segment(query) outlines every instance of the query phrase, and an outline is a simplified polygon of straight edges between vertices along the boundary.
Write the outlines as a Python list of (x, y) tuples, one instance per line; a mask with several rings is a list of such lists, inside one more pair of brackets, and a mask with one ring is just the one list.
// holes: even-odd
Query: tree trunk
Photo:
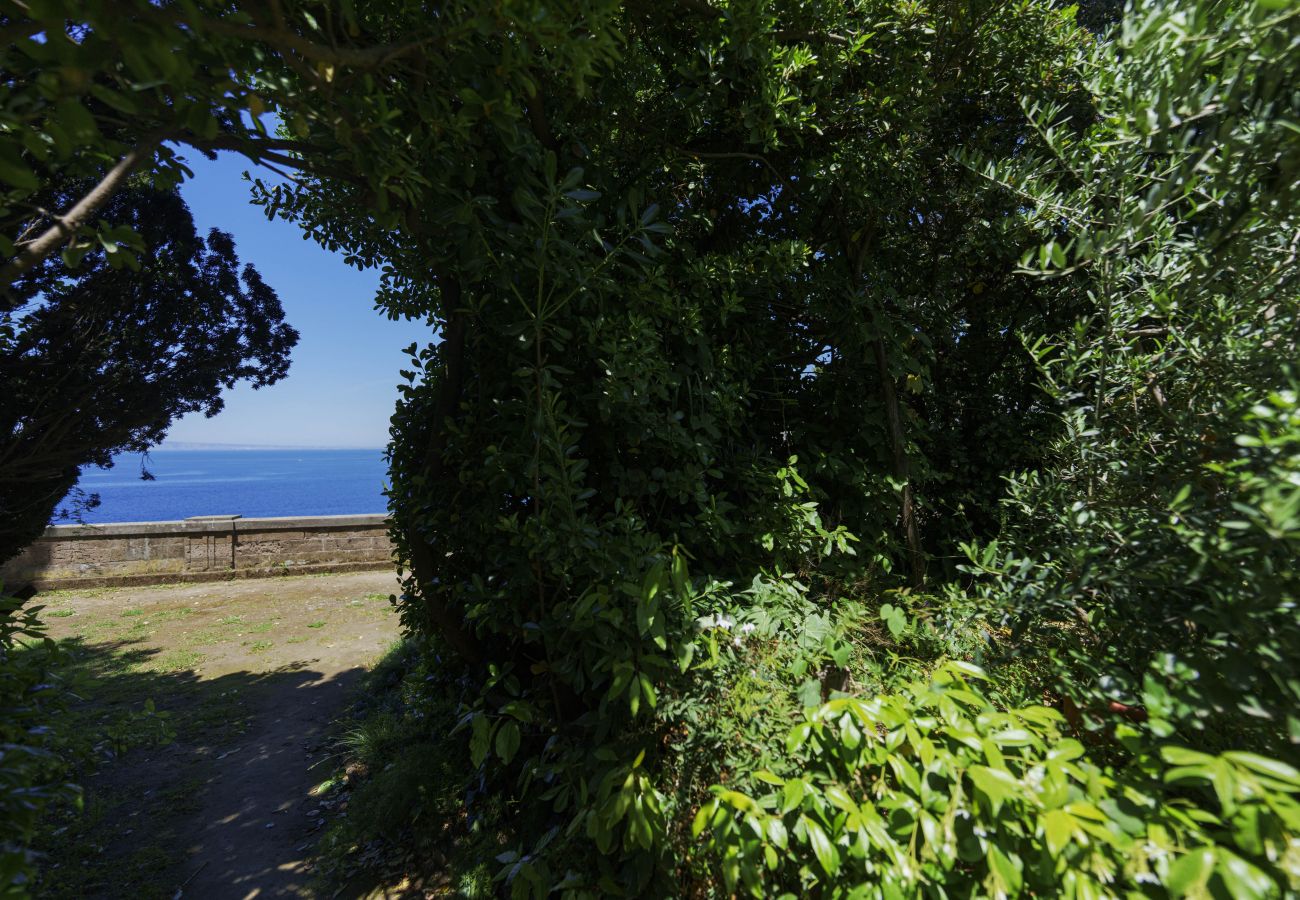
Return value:
[[(914, 493), (910, 478), (910, 469), (899, 397), (893, 377), (889, 370), (884, 331), (881, 320), (882, 313), (868, 301), (864, 300), (869, 326), (872, 330), (870, 341), (875, 362), (882, 400), (886, 413), (894, 479), (902, 483), (900, 518), (905, 532), (909, 569), (909, 582), (913, 589), (919, 590), (924, 586), (925, 560), (915, 515)], [(851, 277), (854, 291), (865, 290), (863, 279), (863, 262), (871, 243), (870, 228), (865, 239), (856, 240), (842, 214), (839, 219), (842, 248)]]
[(918, 590), (924, 586), (924, 557), (915, 516), (913, 487), (910, 481), (909, 463), (902, 421), (901, 408), (895, 383), (888, 367), (888, 361), (883, 335), (879, 328), (875, 327), (876, 333), (872, 343), (881, 390), (881, 396), (886, 412), (895, 480), (902, 481), (901, 518), (907, 541), (911, 587)]

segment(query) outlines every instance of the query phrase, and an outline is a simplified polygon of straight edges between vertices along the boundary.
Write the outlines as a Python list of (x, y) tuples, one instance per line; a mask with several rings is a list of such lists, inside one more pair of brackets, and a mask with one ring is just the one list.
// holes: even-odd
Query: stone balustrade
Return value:
[(9, 588), (30, 584), (42, 590), (69, 588), (206, 581), (243, 577), (349, 571), (394, 567), (385, 514), (244, 519), (236, 515), (194, 517), (180, 521), (53, 526), (18, 556), (0, 567), (0, 581)]

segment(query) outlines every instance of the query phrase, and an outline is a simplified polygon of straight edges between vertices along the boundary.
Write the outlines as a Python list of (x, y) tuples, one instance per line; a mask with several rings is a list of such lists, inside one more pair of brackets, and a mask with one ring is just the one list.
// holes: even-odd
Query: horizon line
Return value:
[(385, 450), (384, 445), (353, 445), (335, 444), (313, 445), (271, 444), (177, 441), (164, 441), (146, 451), (174, 450), (178, 451), (189, 450), (283, 450), (290, 451), (313, 450)]

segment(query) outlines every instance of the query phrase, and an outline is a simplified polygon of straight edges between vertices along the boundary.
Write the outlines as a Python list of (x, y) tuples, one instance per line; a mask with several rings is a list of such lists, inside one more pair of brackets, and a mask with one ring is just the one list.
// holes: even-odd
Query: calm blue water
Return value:
[(237, 514), (248, 517), (379, 513), (387, 509), (382, 493), (387, 471), (380, 450), (162, 450), (150, 452), (147, 468), (157, 480), (141, 481), (138, 455), (121, 456), (110, 470), (94, 468), (84, 471), (79, 486), (88, 493), (98, 493), (102, 504), (85, 515), (86, 522), (119, 522), (184, 519), (191, 516)]

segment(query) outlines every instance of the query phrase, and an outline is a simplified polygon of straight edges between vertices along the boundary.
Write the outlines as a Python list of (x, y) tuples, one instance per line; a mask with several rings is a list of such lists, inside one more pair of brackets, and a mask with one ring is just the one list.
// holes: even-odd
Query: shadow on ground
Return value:
[(43, 856), (38, 897), (238, 898), (311, 895), (310, 857), (322, 811), (311, 789), (329, 776), (329, 724), (346, 706), (364, 668), (313, 667), (311, 659), (290, 662), (262, 672), (238, 671), (207, 678), (179, 664), (172, 653), (138, 640), (92, 642), (76, 636), (59, 642), (68, 651), (59, 673), (78, 698), (53, 725), (56, 737), (71, 758), (79, 760), (77, 773), (85, 788), (84, 811), (60, 810), (49, 817), (35, 847)]

